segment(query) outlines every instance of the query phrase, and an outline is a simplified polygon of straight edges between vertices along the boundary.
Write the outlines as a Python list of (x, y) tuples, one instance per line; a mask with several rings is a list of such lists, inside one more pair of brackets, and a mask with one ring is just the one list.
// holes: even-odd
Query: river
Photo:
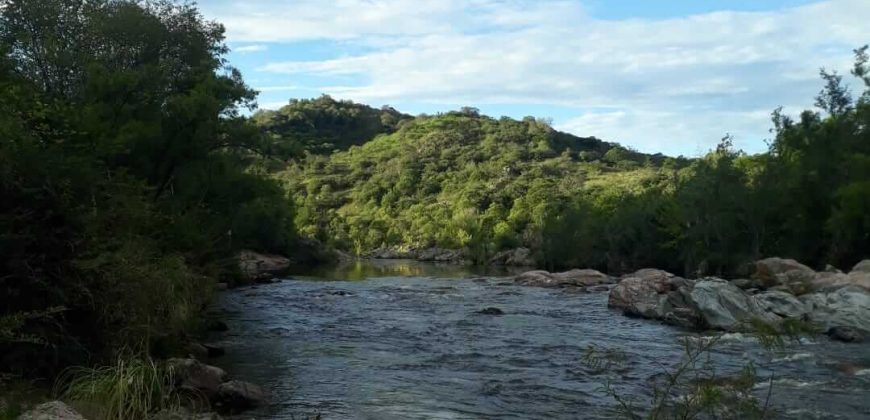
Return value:
[[(227, 354), (215, 362), (237, 378), (257, 383), (270, 390), (272, 405), (244, 415), (260, 419), (301, 419), (318, 414), (325, 419), (520, 419), (613, 418), (615, 401), (601, 392), (601, 385), (609, 375), (620, 395), (648, 396), (652, 379), (681, 359), (681, 338), (691, 333), (651, 321), (629, 318), (606, 308), (607, 292), (581, 293), (570, 290), (513, 286), (505, 271), (403, 261), (383, 261), (300, 272), (278, 283), (231, 290), (221, 295), (217, 310), (230, 327), (228, 331), (212, 338), (227, 349)], [(770, 402), (781, 418), (870, 418), (870, 344), (841, 344), (822, 337), (791, 344), (773, 353), (763, 350), (752, 337), (728, 333), (714, 352), (714, 364), (726, 374), (735, 372), (752, 360), (762, 377), (773, 377)], [(606, 374), (583, 363), (588, 346), (624, 352), (625, 367)], [(769, 384), (765, 381), (756, 386), (757, 397), (766, 399)], [(503, 315), (485, 315), (477, 312), (490, 306), (503, 310)]]

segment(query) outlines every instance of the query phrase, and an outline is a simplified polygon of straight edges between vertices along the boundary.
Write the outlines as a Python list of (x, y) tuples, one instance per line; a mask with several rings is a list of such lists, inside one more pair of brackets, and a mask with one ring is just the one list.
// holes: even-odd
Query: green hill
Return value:
[(268, 110), (259, 111), (251, 118), (264, 131), (272, 135), (285, 154), (299, 154), (303, 151), (314, 153), (329, 153), (335, 150), (344, 150), (353, 145), (360, 145), (380, 134), (395, 132), (401, 122), (413, 118), (388, 107), (378, 109), (348, 101), (337, 101), (327, 95), (312, 99), (293, 99), (285, 106), (276, 111)]
[(598, 185), (616, 174), (629, 175), (620, 177), (628, 191), (631, 184), (657, 177), (665, 157), (646, 155), (591, 137), (579, 137), (555, 130), (545, 122), (529, 117), (520, 121), (508, 118), (496, 119), (480, 115), (476, 110), (468, 108), (460, 111), (402, 121), (395, 133), (378, 136), (371, 141), (328, 156), (311, 155), (287, 169), (282, 175), (297, 203), (297, 222), (301, 233), (356, 253), (362, 253), (384, 246), (470, 248), (480, 260), (499, 250), (522, 246), (541, 248), (541, 231), (547, 218), (588, 185)]

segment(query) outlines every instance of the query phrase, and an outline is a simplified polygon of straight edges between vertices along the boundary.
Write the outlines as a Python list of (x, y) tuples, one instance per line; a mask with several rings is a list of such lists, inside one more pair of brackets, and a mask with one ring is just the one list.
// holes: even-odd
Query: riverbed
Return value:
[[(570, 289), (548, 289), (512, 285), (509, 271), (403, 261), (377, 261), (299, 272), (276, 283), (232, 290), (222, 294), (216, 309), (230, 327), (228, 331), (212, 338), (225, 347), (228, 353), (216, 362), (235, 377), (260, 384), (271, 392), (272, 404), (243, 416), (261, 419), (301, 419), (319, 414), (324, 419), (492, 419), (615, 418), (615, 401), (600, 390), (608, 378), (620, 394), (648, 400), (651, 381), (682, 358), (682, 338), (693, 333), (655, 322), (627, 317), (606, 307), (607, 292), (580, 293)], [(749, 335), (727, 334), (714, 351), (714, 362), (723, 375), (735, 373), (752, 361), (763, 380), (755, 386), (755, 395), (766, 400), (771, 376), (770, 403), (781, 418), (870, 418), (870, 345), (837, 343), (822, 337), (790, 343), (782, 351), (766, 351)], [(602, 350), (615, 350), (625, 355), (623, 367), (604, 372), (583, 362), (590, 346)], [(485, 308), (499, 308), (503, 315), (478, 313)]]

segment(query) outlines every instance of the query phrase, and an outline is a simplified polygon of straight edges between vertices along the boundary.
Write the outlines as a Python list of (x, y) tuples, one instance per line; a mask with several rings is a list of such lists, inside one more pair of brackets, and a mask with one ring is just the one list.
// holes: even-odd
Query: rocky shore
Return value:
[(768, 258), (755, 262), (755, 273), (750, 278), (729, 280), (712, 277), (696, 279), (685, 279), (659, 269), (643, 269), (617, 278), (592, 270), (573, 270), (561, 273), (551, 273), (544, 271), (530, 271), (515, 277), (514, 282), (524, 285), (546, 287), (576, 287), (591, 291), (609, 290), (608, 306), (621, 311), (626, 315), (656, 320), (690, 329), (735, 331), (750, 328), (750, 322), (757, 319), (773, 325), (789, 319), (804, 321), (835, 339), (850, 342), (861, 341), (870, 336), (870, 260), (865, 260), (855, 265), (847, 274), (830, 267), (825, 271), (817, 272), (794, 260), (778, 258)]

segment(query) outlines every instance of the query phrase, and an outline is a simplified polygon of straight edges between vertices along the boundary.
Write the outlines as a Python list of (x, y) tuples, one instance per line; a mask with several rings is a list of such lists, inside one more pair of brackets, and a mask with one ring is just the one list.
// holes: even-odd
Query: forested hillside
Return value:
[[(300, 232), (359, 255), (381, 247), (439, 247), (468, 250), (472, 259), (481, 263), (499, 251), (521, 246), (532, 248), (539, 264), (551, 267), (593, 267), (614, 272), (652, 265), (688, 275), (738, 273), (745, 263), (766, 255), (788, 256), (820, 266), (831, 263), (848, 266), (870, 251), (870, 141), (867, 130), (870, 111), (867, 92), (853, 101), (840, 75), (822, 72), (825, 84), (816, 101), (819, 111), (806, 111), (795, 120), (777, 111), (772, 112), (774, 130), (769, 153), (751, 156), (734, 149), (728, 136), (704, 157), (693, 159), (648, 156), (592, 138), (580, 138), (554, 130), (544, 121), (529, 118), (520, 121), (482, 116), (470, 108), (435, 116), (422, 116), (400, 123), (395, 133), (377, 136), (371, 142), (326, 156), (310, 154), (279, 174), (297, 202), (296, 222)], [(868, 83), (866, 49), (857, 50), (854, 74)]]
[(293, 99), (285, 106), (277, 110), (261, 110), (254, 114), (252, 119), (263, 130), (270, 135), (277, 157), (299, 157), (305, 152), (324, 154), (337, 150), (344, 150), (354, 145), (360, 145), (380, 134), (393, 133), (402, 122), (412, 118), (389, 107), (378, 109), (348, 101), (338, 101), (326, 95), (313, 99)]

